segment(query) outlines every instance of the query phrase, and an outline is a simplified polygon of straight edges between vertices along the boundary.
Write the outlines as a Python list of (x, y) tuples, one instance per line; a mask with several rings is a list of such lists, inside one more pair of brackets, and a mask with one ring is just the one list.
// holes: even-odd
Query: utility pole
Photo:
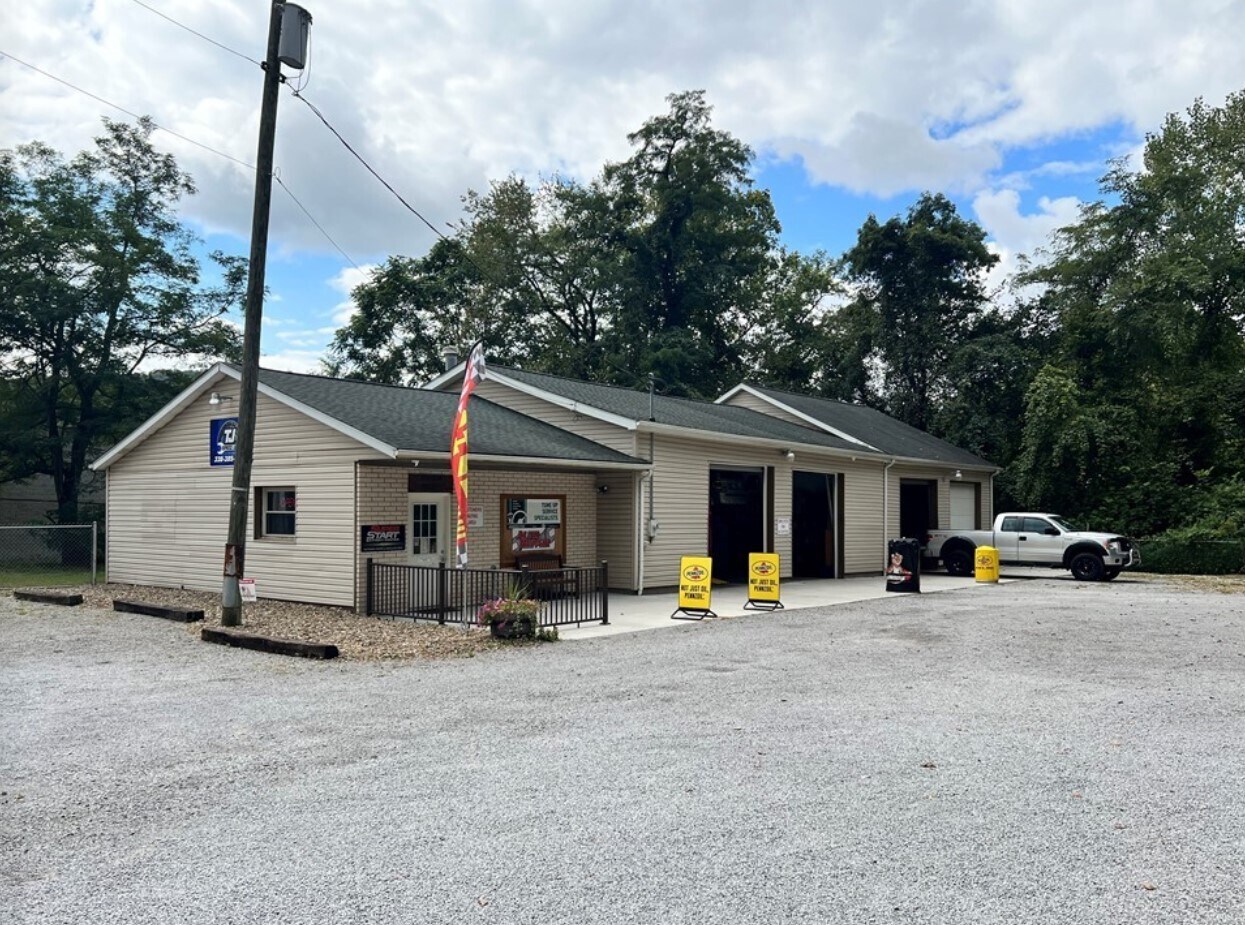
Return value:
[[(277, 111), (281, 78), (280, 67), (282, 60), (301, 70), (305, 61), (305, 34), (311, 16), (295, 5), (274, 0), (271, 8), (261, 106), (248, 278), (246, 294), (238, 420), (222, 588), (222, 626), (239, 626), (242, 622), (242, 606), (239, 579), (245, 575), (244, 567), (251, 469), (253, 460), (259, 362)], [(288, 34), (282, 43), (282, 22), (288, 8), (295, 18), (290, 21), (299, 25), (299, 37)]]

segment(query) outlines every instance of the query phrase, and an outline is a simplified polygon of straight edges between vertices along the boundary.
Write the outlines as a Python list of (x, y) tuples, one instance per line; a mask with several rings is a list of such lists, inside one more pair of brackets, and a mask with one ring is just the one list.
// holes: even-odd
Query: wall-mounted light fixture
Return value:
[(796, 455), (794, 450), (789, 449), (779, 452), (789, 462), (794, 461)]
[(958, 480), (962, 479), (962, 474), (961, 470), (957, 469), (954, 474), (954, 479)]
[(218, 406), (225, 402), (236, 401), (234, 396), (223, 395), (217, 391), (213, 391), (210, 395), (208, 402), (210, 406)]
[(610, 489), (608, 485), (599, 485), (596, 489), (597, 493), (603, 495), (608, 493)]

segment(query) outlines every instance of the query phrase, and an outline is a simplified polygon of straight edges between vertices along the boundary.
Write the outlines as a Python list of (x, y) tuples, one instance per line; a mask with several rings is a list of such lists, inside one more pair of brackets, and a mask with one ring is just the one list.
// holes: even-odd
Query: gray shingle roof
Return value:
[[(295, 400), (401, 451), (448, 453), (458, 397), (457, 393), (439, 392), (262, 369), (259, 376), (260, 382)], [(477, 454), (614, 463), (639, 463), (643, 461), (473, 395), (470, 407), (470, 450)]]
[[(794, 445), (817, 446), (849, 451), (855, 454), (869, 454), (860, 445), (814, 429), (795, 424), (745, 408), (697, 400), (656, 395), (653, 399), (652, 414), (655, 423), (720, 434), (783, 441)], [(575, 402), (637, 422), (650, 420), (650, 400), (648, 392), (503, 367), (489, 366), (490, 371)]]
[(859, 405), (750, 384), (756, 391), (842, 432), (850, 434), (887, 454), (957, 465), (995, 467), (987, 460), (895, 419), (878, 410)]

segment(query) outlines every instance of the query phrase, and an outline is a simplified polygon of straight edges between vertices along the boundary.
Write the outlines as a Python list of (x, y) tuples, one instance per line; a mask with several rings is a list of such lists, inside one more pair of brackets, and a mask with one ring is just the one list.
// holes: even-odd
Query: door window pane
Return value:
[(412, 553), (417, 555), (430, 554), (436, 554), (439, 550), (439, 541), (438, 530), (439, 526), (438, 505), (434, 503), (417, 503), (412, 506)]

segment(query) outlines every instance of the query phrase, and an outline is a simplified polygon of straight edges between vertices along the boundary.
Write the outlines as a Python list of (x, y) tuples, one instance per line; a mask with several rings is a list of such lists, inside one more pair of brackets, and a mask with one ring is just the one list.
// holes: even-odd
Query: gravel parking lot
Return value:
[(150, 618), (0, 601), (0, 922), (237, 923), (471, 922), (524, 923), (1232, 923), (1245, 922), (1245, 597), (1124, 578), (1105, 586), (1050, 579), (743, 618), (597, 640), (528, 647), (439, 662), (309, 662), (201, 644), (178, 626)]

